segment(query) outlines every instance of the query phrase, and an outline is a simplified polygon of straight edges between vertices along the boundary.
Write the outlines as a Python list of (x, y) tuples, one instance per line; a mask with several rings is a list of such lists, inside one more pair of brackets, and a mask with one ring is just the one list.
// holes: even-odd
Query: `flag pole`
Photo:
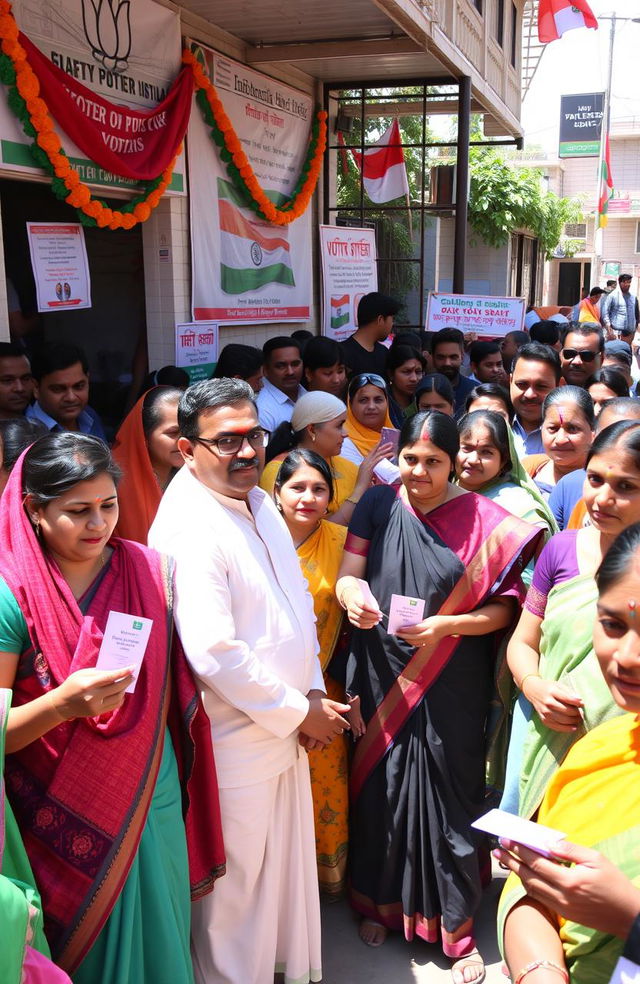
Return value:
[(607, 143), (610, 130), (610, 115), (614, 49), (616, 26), (616, 17), (615, 12), (609, 17), (602, 17), (601, 20), (610, 20), (610, 29), (607, 80), (604, 103), (603, 124), (601, 132), (600, 151), (598, 162), (596, 223), (594, 235), (594, 263), (595, 269), (592, 273), (592, 283), (595, 273), (596, 281), (600, 279), (600, 267), (604, 251), (604, 231), (600, 224), (600, 214), (599, 207), (602, 185), (602, 175)]

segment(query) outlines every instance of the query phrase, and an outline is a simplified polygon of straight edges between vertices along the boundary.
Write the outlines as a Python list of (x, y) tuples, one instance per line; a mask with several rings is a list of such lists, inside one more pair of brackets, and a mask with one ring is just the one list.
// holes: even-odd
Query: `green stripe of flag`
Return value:
[(271, 283), (278, 283), (290, 286), (295, 286), (293, 271), (287, 265), (280, 263), (257, 269), (237, 269), (221, 264), (221, 286), (224, 293), (236, 294), (243, 293), (249, 290), (255, 290)]
[[(231, 201), (239, 208), (248, 208), (252, 201), (249, 193), (243, 194), (230, 182), (218, 176), (217, 183), (218, 198), (225, 198)], [(275, 191), (265, 191), (266, 196), (275, 206), (280, 207), (288, 200), (286, 195)]]
[(331, 327), (335, 329), (340, 327), (349, 322), (349, 316), (348, 311), (340, 315), (331, 317)]

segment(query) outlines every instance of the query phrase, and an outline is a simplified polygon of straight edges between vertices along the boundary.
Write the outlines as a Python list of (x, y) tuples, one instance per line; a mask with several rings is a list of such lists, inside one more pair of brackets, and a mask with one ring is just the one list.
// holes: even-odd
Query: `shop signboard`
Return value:
[[(35, 4), (30, 0), (13, 0), (12, 9), (19, 28), (36, 49), (58, 69), (99, 97), (118, 105), (141, 111), (152, 109), (165, 99), (181, 68), (181, 37), (179, 12), (152, 0), (113, 0), (96, 4), (93, 0), (62, 0)], [(8, 105), (7, 92), (3, 86), (0, 95), (0, 172), (20, 172), (41, 175), (42, 171), (34, 164), (29, 148), (32, 142)], [(119, 177), (98, 166), (83, 153), (64, 131), (64, 121), (54, 120), (64, 148), (82, 181), (91, 186), (103, 188), (129, 188), (135, 193), (140, 187), (135, 179)], [(181, 154), (175, 167), (169, 193), (185, 193), (184, 158)], [(134, 154), (141, 135), (130, 129), (123, 139), (129, 140)], [(102, 109), (97, 103), (87, 108), (90, 119), (98, 123)], [(76, 106), (81, 98), (86, 105), (91, 100), (75, 92)], [(107, 139), (118, 140), (112, 133)]]
[(588, 157), (598, 157), (600, 153), (600, 143), (602, 124), (604, 113), (604, 92), (561, 95), (559, 147), (559, 158)]
[(473, 332), (480, 338), (504, 337), (508, 332), (523, 329), (525, 310), (525, 302), (524, 298), (430, 292), (428, 301), (425, 330), (435, 332), (447, 327), (454, 327), (466, 333)]
[(218, 359), (218, 325), (213, 322), (200, 321), (193, 323), (182, 323), (176, 324), (176, 348), (175, 365), (186, 370), (190, 378), (190, 383), (209, 378), (213, 372)]
[(27, 222), (27, 233), (36, 291), (37, 309), (40, 313), (67, 310), (77, 310), (91, 307), (90, 275), (83, 226), (79, 223)]
[[(224, 325), (277, 322), (300, 322), (310, 319), (312, 294), (312, 207), (288, 225), (275, 225), (261, 218), (248, 206), (246, 195), (233, 182), (196, 104), (188, 128), (193, 300), (194, 320), (213, 320)], [(310, 96), (214, 52), (200, 44), (192, 43), (192, 49), (215, 84), (220, 100), (263, 191), (277, 205), (289, 199), (298, 181), (308, 146), (314, 106)]]
[(320, 229), (323, 287), (323, 334), (340, 342), (349, 337), (357, 327), (357, 307), (362, 296), (378, 289), (375, 232), (372, 228), (356, 228), (321, 224)]

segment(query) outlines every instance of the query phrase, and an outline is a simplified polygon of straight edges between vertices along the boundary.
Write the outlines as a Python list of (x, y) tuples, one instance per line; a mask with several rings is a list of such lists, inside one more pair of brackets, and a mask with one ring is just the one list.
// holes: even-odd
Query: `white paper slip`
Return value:
[(500, 838), (510, 840), (529, 848), (533, 851), (546, 857), (551, 857), (554, 846), (566, 837), (565, 833), (543, 825), (533, 822), (499, 809), (493, 809), (472, 823), (472, 827)]
[(609, 984), (638, 984), (640, 981), (640, 966), (623, 956), (619, 958)]
[(111, 670), (133, 666), (133, 680), (126, 692), (133, 692), (150, 636), (153, 620), (139, 616), (112, 611), (109, 613), (96, 665), (96, 669)]
[(389, 614), (388, 630), (389, 634), (396, 634), (399, 629), (406, 627), (414, 626), (423, 620), (425, 601), (421, 599), (407, 596), (403, 596), (392, 594), (391, 598)]
[(363, 579), (356, 578), (356, 581), (362, 593), (364, 604), (373, 609), (378, 611), (382, 615), (378, 602), (371, 591), (368, 582)]

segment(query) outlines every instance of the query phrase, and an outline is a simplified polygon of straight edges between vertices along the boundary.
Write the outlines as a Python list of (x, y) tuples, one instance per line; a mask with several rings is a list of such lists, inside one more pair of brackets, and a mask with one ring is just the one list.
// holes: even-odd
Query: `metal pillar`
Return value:
[(465, 277), (465, 260), (467, 237), (467, 202), (469, 183), (469, 155), (471, 96), (471, 80), (467, 75), (459, 78), (458, 103), (457, 155), (455, 225), (453, 276), (453, 293), (464, 293)]

